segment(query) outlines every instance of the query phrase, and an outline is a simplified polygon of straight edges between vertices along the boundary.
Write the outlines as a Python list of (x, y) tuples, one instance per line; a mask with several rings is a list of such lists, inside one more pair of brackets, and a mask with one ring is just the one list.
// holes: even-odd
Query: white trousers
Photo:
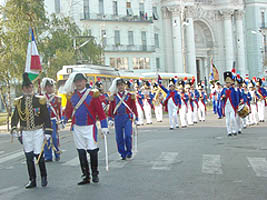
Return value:
[(256, 104), (252, 104), (250, 105), (251, 109), (251, 113), (249, 114), (249, 118), (250, 124), (257, 124), (258, 122), (258, 115), (257, 108)]
[(205, 113), (206, 115), (205, 110), (205, 105), (200, 101), (199, 101), (198, 116), (200, 121), (205, 121)]
[(168, 102), (167, 107), (168, 105), (168, 112), (169, 118), (170, 128), (174, 128), (175, 126), (179, 126), (178, 119), (178, 114), (177, 116), (178, 108), (175, 104), (172, 99), (169, 99)]
[(75, 125), (73, 127), (73, 137), (75, 145), (77, 149), (92, 150), (96, 149), (98, 148), (96, 140), (96, 130), (94, 125), (81, 126)]
[(191, 108), (191, 106), (189, 103), (188, 107), (187, 118), (188, 125), (193, 125), (193, 115), (194, 113)]
[(242, 131), (242, 124), (241, 119), (237, 113), (236, 115), (236, 126), (237, 124), (236, 128), (236, 132), (241, 131)]
[(143, 111), (139, 103), (137, 101), (136, 104), (138, 115), (138, 120), (137, 124), (141, 125), (144, 124), (144, 116)]
[(264, 100), (260, 100), (257, 102), (258, 108), (258, 119), (261, 121), (265, 120), (264, 119), (265, 105), (265, 101)]
[(198, 122), (198, 107), (196, 103), (197, 102), (193, 102), (194, 109), (193, 116), (193, 122)]
[(245, 128), (249, 125), (249, 117), (248, 116), (246, 117), (241, 119), (242, 123), (242, 127)]
[(160, 105), (155, 105), (155, 112), (156, 118), (158, 122), (163, 120), (163, 115), (162, 104), (158, 104)]
[(148, 124), (153, 122), (152, 121), (151, 107), (147, 100), (144, 100), (144, 109), (146, 120), (146, 121)]
[(225, 114), (226, 122), (227, 132), (228, 134), (235, 133), (236, 133), (237, 128), (236, 119), (235, 112), (233, 108), (230, 103), (228, 104), (226, 104), (225, 109)]
[(180, 109), (179, 112), (181, 125), (182, 127), (186, 127), (187, 125), (186, 117), (187, 113), (187, 106), (184, 104), (182, 104)]
[(27, 131), (22, 131), (22, 137), (24, 150), (26, 153), (33, 152), (35, 153), (33, 154), (40, 154), (42, 146), (44, 142), (44, 134), (43, 129), (37, 129), (39, 130)]

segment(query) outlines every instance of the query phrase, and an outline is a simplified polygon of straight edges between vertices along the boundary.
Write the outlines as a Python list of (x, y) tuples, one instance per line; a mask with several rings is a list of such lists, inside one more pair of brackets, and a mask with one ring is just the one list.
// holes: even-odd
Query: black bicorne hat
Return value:
[(121, 78), (117, 80), (116, 83), (118, 85), (122, 83), (125, 84), (125, 83), (124, 79)]
[(233, 83), (234, 82), (233, 78), (232, 73), (231, 71), (228, 71), (224, 72), (224, 80), (227, 84), (227, 82)]
[(262, 86), (262, 79), (261, 78), (257, 78), (256, 84), (258, 85), (256, 86)]
[(23, 78), (22, 87), (27, 86), (25, 87), (32, 85), (32, 83), (30, 79), (29, 80), (29, 76), (27, 72), (23, 73)]
[(103, 87), (103, 83), (100, 81), (98, 81), (95, 83), (95, 87), (98, 89), (102, 89)]
[(75, 82), (79, 80), (86, 80), (87, 82), (87, 79), (83, 73), (77, 73), (75, 76), (74, 80), (72, 81)]

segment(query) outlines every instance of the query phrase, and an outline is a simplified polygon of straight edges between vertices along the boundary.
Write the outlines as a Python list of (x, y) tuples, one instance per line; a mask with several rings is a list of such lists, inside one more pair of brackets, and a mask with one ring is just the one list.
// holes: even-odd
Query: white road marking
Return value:
[(24, 191), (26, 190), (24, 188), (20, 188), (15, 186), (12, 186), (7, 188), (1, 189), (0, 188), (0, 193), (1, 199), (10, 200), (16, 199), (15, 198), (15, 197), (18, 198), (19, 194), (23, 192)]
[(202, 157), (202, 173), (211, 174), (223, 174), (221, 162), (221, 158), (220, 155), (204, 154)]
[(0, 164), (8, 161), (19, 157), (24, 155), (24, 152), (22, 151), (12, 154), (9, 155), (1, 158), (0, 159)]
[(247, 158), (251, 166), (256, 174), (257, 177), (267, 177), (267, 163), (266, 158), (254, 157), (249, 157)]
[(110, 168), (123, 168), (127, 163), (128, 165), (128, 161), (124, 160), (115, 160), (109, 163), (109, 165)]
[(175, 161), (178, 155), (178, 152), (162, 152), (158, 159), (155, 161), (153, 163), (152, 169), (157, 170), (170, 170), (171, 168), (171, 166)]
[(10, 191), (18, 189), (18, 187), (14, 186), (12, 186), (7, 188), (1, 189), (0, 190), (0, 194), (7, 193), (5, 192), (10, 192)]

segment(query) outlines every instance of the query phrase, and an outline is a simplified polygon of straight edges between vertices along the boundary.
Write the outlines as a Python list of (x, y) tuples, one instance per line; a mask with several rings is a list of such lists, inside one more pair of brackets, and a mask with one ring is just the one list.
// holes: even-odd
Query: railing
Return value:
[(155, 46), (143, 45), (106, 45), (104, 48), (105, 51), (108, 52), (155, 52)]
[(99, 21), (110, 21), (127, 22), (140, 22), (149, 23), (153, 23), (153, 17), (142, 17), (137, 15), (131, 16), (124, 15), (126, 16), (118, 15), (105, 14), (87, 13), (81, 13), (80, 16), (80, 20), (84, 20)]

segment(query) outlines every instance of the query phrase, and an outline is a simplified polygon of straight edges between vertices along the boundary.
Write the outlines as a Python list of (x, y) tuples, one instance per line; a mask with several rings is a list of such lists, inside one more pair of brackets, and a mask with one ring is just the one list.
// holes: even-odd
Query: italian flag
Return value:
[(41, 67), (40, 59), (36, 43), (34, 36), (34, 33), (32, 28), (30, 28), (29, 35), (30, 40), (29, 40), (27, 52), (26, 64), (25, 68), (25, 72), (27, 72), (29, 77), (31, 81), (33, 81), (37, 78), (39, 74), (42, 70), (42, 65)]

